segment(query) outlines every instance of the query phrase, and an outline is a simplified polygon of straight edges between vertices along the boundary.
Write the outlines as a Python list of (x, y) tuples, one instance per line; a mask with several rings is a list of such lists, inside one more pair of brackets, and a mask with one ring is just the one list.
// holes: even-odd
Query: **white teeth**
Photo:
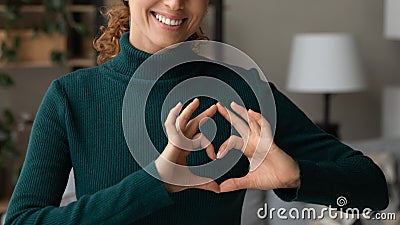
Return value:
[(155, 14), (156, 19), (165, 24), (171, 26), (177, 26), (181, 24), (182, 24), (183, 20), (173, 20), (169, 18), (167, 18), (161, 15), (157, 14)]

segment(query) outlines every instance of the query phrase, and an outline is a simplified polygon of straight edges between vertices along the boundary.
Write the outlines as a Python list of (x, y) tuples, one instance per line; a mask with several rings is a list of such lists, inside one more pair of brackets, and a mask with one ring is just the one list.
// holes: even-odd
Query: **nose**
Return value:
[(180, 10), (184, 8), (184, 0), (164, 0), (164, 3), (169, 9), (174, 10)]

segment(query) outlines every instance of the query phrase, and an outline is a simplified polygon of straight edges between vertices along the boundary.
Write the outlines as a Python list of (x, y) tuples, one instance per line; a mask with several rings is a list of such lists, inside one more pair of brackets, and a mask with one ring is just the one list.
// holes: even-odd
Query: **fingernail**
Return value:
[(255, 112), (251, 109), (249, 109), (249, 112), (253, 112), (253, 113)]
[(175, 107), (177, 107), (181, 105), (183, 103), (180, 102), (179, 101)]
[(220, 150), (217, 154), (216, 158), (219, 159), (220, 159), (221, 154)]

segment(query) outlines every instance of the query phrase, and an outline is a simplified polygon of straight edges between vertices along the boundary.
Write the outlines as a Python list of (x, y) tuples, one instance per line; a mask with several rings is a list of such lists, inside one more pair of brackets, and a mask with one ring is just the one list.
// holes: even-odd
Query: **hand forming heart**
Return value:
[[(227, 192), (241, 189), (252, 188), (264, 190), (279, 188), (295, 188), (299, 186), (299, 170), (296, 162), (273, 142), (270, 126), (268, 122), (262, 115), (251, 110), (247, 110), (243, 107), (235, 103), (231, 104), (232, 109), (241, 117), (239, 117), (219, 103), (210, 107), (193, 119), (189, 120), (193, 113), (199, 106), (199, 100), (196, 99), (179, 114), (182, 109), (182, 104), (180, 103), (171, 109), (165, 123), (166, 130), (169, 142), (165, 149), (155, 163), (160, 176), (165, 183), (166, 188), (168, 192), (178, 192), (190, 188), (195, 188), (209, 190), (217, 193), (222, 192)], [(232, 149), (240, 149), (250, 162), (250, 171), (246, 176), (239, 178), (232, 178), (225, 181), (219, 185), (211, 179), (194, 175), (188, 168), (186, 162), (186, 157), (191, 153), (189, 151), (199, 147), (205, 148), (206, 152), (210, 159), (222, 158)], [(205, 136), (200, 133), (196, 133), (202, 122), (206, 119), (214, 116), (217, 111), (237, 130), (241, 137), (233, 135), (224, 142), (220, 147), (216, 157), (213, 145)], [(172, 180), (176, 181), (174, 185), (165, 181)], [(177, 165), (181, 166), (180, 169), (175, 169)]]
[(220, 103), (217, 104), (218, 110), (221, 115), (234, 126), (241, 136), (241, 137), (233, 135), (221, 145), (218, 154), (218, 158), (225, 156), (227, 152), (233, 148), (241, 150), (245, 156), (250, 160), (250, 171), (246, 176), (238, 178), (232, 178), (227, 180), (220, 184), (220, 192), (227, 192), (242, 189), (250, 188), (263, 190), (267, 190), (279, 188), (295, 188), (299, 186), (300, 181), (299, 174), (299, 170), (296, 162), (274, 143), (271, 131), (270, 125), (266, 119), (260, 114), (251, 110), (247, 110), (243, 107), (233, 102), (230, 107), (243, 119), (241, 119), (226, 108)]

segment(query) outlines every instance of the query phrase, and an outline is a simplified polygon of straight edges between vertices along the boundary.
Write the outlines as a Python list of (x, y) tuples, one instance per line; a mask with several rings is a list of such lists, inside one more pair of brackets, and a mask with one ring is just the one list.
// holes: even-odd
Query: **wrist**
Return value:
[(293, 179), (292, 180), (292, 181), (288, 183), (286, 188), (299, 188), (300, 184), (300, 178), (298, 177)]
[(172, 162), (178, 164), (180, 164), (181, 159), (180, 161), (181, 155), (180, 157), (181, 151), (180, 153), (179, 149), (169, 142), (168, 143), (157, 160), (162, 160), (168, 162), (166, 161)]
[(293, 160), (294, 164), (295, 162), (296, 167), (291, 175), (289, 175), (290, 178), (288, 182), (286, 183), (285, 188), (299, 188), (300, 184), (300, 171), (298, 166), (296, 162)]
[(283, 174), (281, 174), (281, 177), (285, 177), (285, 179), (281, 180), (281, 184), (279, 188), (298, 188), (300, 185), (300, 171), (299, 166), (296, 161), (278, 146), (274, 143), (273, 143), (270, 149), (269, 155), (270, 154), (274, 154), (281, 155), (281, 157), (276, 157), (283, 161), (287, 161), (284, 164), (286, 168), (285, 167), (284, 171), (288, 171)]

